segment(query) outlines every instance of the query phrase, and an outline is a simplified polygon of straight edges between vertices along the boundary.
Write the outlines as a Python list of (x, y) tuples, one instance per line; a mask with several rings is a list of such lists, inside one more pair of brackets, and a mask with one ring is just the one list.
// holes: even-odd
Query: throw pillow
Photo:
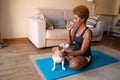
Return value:
[(45, 15), (44, 17), (43, 13), (40, 13), (35, 16), (36, 19), (45, 20)]
[(48, 20), (46, 16), (41, 12), (40, 14), (39, 12), (39, 14), (35, 16), (35, 18), (41, 20), (45, 20), (46, 24), (46, 29), (54, 29), (54, 25), (50, 22)]
[(90, 28), (95, 28), (98, 21), (98, 15), (96, 18), (95, 16), (93, 17), (88, 18), (87, 23), (86, 21), (86, 26)]
[(48, 21), (46, 23), (46, 28), (51, 30), (54, 29), (54, 25)]
[(50, 30), (54, 29), (54, 25), (48, 20), (46, 16), (45, 17), (46, 25), (46, 29), (50, 29)]

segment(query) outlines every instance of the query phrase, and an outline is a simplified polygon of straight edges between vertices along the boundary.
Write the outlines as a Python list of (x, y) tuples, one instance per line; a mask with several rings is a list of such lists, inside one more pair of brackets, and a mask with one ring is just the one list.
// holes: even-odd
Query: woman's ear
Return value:
[(84, 22), (85, 20), (85, 18), (84, 18), (80, 21)]

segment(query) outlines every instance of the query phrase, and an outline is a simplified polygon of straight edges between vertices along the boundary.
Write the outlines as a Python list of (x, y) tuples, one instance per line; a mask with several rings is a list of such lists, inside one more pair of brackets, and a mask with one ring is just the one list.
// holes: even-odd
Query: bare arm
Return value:
[(66, 24), (67, 34), (67, 41), (70, 45), (72, 42), (72, 37), (71, 39), (72, 35), (71, 37), (71, 31), (72, 27), (70, 26), (68, 25), (70, 24)]
[[(73, 39), (74, 33), (75, 32), (77, 28), (75, 27), (69, 26), (67, 23), (66, 27), (67, 31), (67, 41), (70, 45), (71, 44), (73, 43)], [(72, 34), (71, 35), (71, 33), (72, 33)]]
[(68, 56), (75, 56), (82, 55), (88, 48), (90, 44), (92, 37), (92, 32), (89, 30), (87, 30), (84, 35), (83, 38), (83, 42), (80, 50), (72, 52), (70, 52), (69, 51)]
[(72, 37), (71, 39), (72, 35), (71, 37), (71, 31), (70, 29), (67, 33), (67, 42), (70, 44), (72, 44)]

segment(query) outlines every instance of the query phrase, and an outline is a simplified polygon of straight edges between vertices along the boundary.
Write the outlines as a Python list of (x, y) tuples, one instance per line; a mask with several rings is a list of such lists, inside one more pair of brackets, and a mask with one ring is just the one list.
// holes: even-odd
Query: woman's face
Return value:
[(83, 22), (84, 20), (79, 17), (78, 15), (74, 14), (74, 22), (76, 26), (80, 26)]

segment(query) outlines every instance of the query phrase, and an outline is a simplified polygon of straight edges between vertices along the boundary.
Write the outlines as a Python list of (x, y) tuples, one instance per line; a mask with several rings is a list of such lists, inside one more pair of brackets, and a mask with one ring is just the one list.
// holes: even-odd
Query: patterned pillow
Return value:
[(50, 22), (47, 20), (46, 23), (46, 28), (51, 30), (54, 29), (54, 25)]
[(54, 27), (54, 24), (53, 24), (48, 20), (46, 16), (45, 15), (46, 27), (46, 28), (51, 30), (54, 29), (55, 25)]
[(46, 29), (54, 29), (54, 25), (50, 22), (49, 22), (47, 18), (43, 13), (40, 13), (36, 15), (35, 18), (40, 20), (44, 20), (46, 23)]
[(36, 19), (45, 20), (45, 15), (44, 17), (43, 13), (39, 13), (41, 14), (37, 14), (35, 17)]
[(98, 17), (92, 17), (88, 18), (88, 19), (86, 23), (86, 26), (90, 28), (95, 28), (98, 21)]

